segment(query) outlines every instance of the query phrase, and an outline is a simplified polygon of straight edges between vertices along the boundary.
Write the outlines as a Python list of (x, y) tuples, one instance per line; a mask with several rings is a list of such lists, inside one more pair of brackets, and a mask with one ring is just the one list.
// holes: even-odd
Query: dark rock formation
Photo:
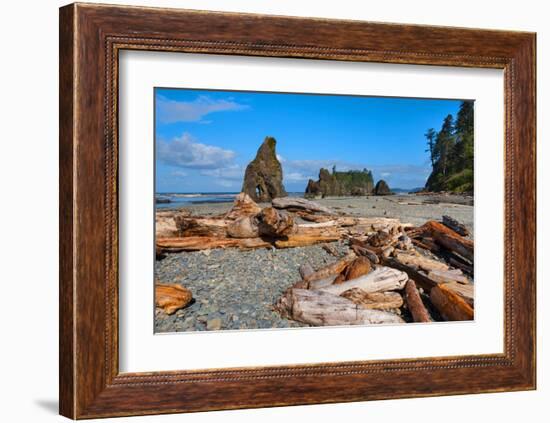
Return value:
[(255, 159), (248, 164), (245, 173), (242, 191), (250, 196), (255, 202), (268, 202), (275, 198), (288, 196), (282, 184), (283, 177), (281, 165), (276, 156), (276, 139), (267, 136), (258, 150)]
[(305, 193), (307, 197), (343, 196), (361, 196), (370, 194), (373, 190), (373, 181), (372, 172), (365, 169), (361, 171), (354, 170), (343, 172), (336, 171), (334, 167), (331, 174), (327, 169), (322, 168), (319, 173), (319, 181), (309, 180)]
[(387, 183), (383, 180), (379, 180), (376, 185), (374, 190), (374, 194), (377, 195), (391, 195), (392, 193)]

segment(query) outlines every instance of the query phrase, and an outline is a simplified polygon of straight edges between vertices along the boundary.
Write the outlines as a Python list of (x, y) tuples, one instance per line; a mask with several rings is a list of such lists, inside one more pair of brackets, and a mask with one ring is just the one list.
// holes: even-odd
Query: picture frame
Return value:
[[(507, 391), (530, 390), (536, 388), (536, 205), (535, 34), (531, 33), (242, 14), (87, 4), (73, 4), (60, 8), (60, 292), (60, 392), (60, 414), (75, 419), (355, 401)], [(286, 365), (278, 366), (134, 373), (119, 373), (118, 206), (118, 54), (123, 50), (132, 50), (404, 64), (503, 69), (504, 73), (505, 133), (504, 281), (504, 353), (493, 354)]]

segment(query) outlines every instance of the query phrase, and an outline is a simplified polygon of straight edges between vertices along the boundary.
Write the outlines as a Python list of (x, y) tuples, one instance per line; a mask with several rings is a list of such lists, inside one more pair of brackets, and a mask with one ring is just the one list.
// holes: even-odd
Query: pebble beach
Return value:
[[(301, 327), (307, 325), (283, 318), (271, 308), (283, 292), (300, 278), (298, 270), (300, 265), (308, 262), (315, 270), (339, 259), (318, 245), (285, 249), (265, 248), (244, 251), (230, 248), (168, 254), (164, 259), (156, 261), (155, 276), (158, 282), (180, 284), (193, 292), (193, 303), (169, 316), (158, 308), (155, 315), (155, 333), (221, 330), (247, 330)], [(428, 220), (440, 220), (443, 215), (448, 215), (461, 222), (473, 233), (473, 197), (439, 194), (429, 195), (407, 195), (356, 197), (331, 197), (314, 200), (339, 212), (354, 216), (399, 218), (403, 223), (411, 223), (416, 226), (422, 225)], [(193, 204), (183, 207), (194, 215), (207, 216), (220, 214), (230, 210), (232, 203), (217, 203)], [(339, 241), (330, 243), (341, 257), (348, 252), (348, 247)]]

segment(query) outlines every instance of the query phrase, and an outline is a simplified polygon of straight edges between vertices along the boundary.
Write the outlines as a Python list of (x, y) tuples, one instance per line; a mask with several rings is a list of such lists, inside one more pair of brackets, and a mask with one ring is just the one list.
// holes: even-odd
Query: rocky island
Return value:
[(306, 197), (316, 197), (321, 198), (331, 196), (363, 196), (372, 193), (374, 185), (372, 172), (366, 169), (360, 171), (356, 170), (344, 171), (338, 171), (333, 166), (332, 173), (324, 168), (320, 169), (318, 181), (309, 180), (305, 191)]
[(322, 198), (334, 196), (338, 197), (343, 196), (388, 195), (392, 193), (387, 183), (383, 180), (378, 181), (375, 187), (373, 178), (372, 171), (365, 169), (361, 170), (337, 171), (334, 166), (331, 174), (326, 168), (321, 168), (319, 174), (319, 179), (316, 181), (309, 179), (305, 192), (305, 196), (309, 198)]
[(374, 195), (391, 195), (392, 193), (387, 183), (383, 180), (379, 180), (376, 185), (374, 189)]

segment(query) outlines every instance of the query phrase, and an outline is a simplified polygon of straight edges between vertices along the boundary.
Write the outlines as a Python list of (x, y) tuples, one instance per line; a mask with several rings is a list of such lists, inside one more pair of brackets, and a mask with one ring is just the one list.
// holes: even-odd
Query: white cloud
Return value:
[(186, 172), (178, 170), (176, 170), (171, 172), (171, 176), (179, 178), (183, 178), (188, 176), (188, 174)]
[(229, 166), (213, 169), (205, 169), (200, 171), (200, 174), (204, 176), (209, 176), (231, 180), (237, 180), (242, 181), (244, 176), (245, 168), (239, 165), (235, 164)]
[(219, 186), (226, 188), (240, 188), (240, 184), (233, 180), (218, 179), (213, 182)]
[(186, 122), (191, 122), (210, 123), (210, 121), (201, 121), (203, 117), (211, 113), (226, 111), (237, 111), (247, 109), (247, 105), (240, 104), (231, 100), (217, 99), (212, 99), (207, 96), (200, 96), (196, 99), (192, 101), (181, 101), (171, 100), (159, 95), (156, 100), (156, 110), (157, 116), (161, 122), (165, 123)]
[(310, 179), (317, 179), (315, 176), (311, 175), (306, 175), (299, 172), (287, 172), (283, 171), (283, 176), (285, 181), (288, 182), (298, 182), (307, 181)]
[(215, 169), (231, 165), (236, 155), (234, 151), (225, 149), (215, 146), (199, 143), (189, 133), (185, 133), (180, 137), (178, 137), (169, 142), (159, 140), (157, 146), (157, 159), (165, 164), (184, 168), (205, 169)]

